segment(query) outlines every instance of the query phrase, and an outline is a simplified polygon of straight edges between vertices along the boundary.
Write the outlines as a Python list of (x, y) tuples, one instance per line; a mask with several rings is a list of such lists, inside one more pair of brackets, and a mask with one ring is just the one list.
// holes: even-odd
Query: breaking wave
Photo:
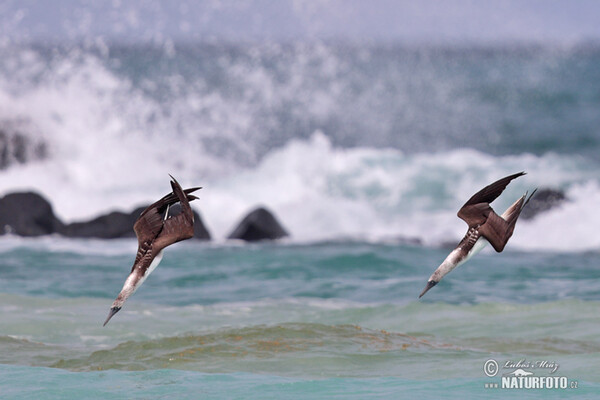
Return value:
[(271, 45), (242, 47), (212, 44), (196, 48), (181, 46), (166, 54), (162, 49), (110, 46), (101, 49), (25, 47), (5, 47), (6, 57), (0, 64), (0, 119), (29, 129), (35, 144), (44, 143), (45, 158), (11, 166), (0, 173), (0, 192), (36, 190), (49, 198), (59, 216), (69, 222), (114, 209), (129, 210), (168, 191), (167, 173), (172, 173), (185, 185), (201, 185), (205, 187), (196, 205), (216, 240), (222, 240), (249, 209), (262, 203), (273, 210), (295, 241), (316, 241), (348, 238), (379, 241), (412, 238), (431, 246), (460, 239), (466, 227), (454, 216), (463, 201), (482, 186), (507, 174), (525, 170), (529, 175), (512, 183), (495, 207), (505, 208), (524, 192), (539, 187), (562, 190), (569, 201), (530, 221), (520, 221), (510, 247), (525, 249), (578, 251), (599, 248), (600, 240), (592, 228), (600, 222), (595, 207), (600, 199), (598, 154), (597, 101), (585, 79), (558, 79), (573, 67), (593, 76), (597, 52), (578, 50), (412, 50), (390, 47), (338, 47), (321, 44)]

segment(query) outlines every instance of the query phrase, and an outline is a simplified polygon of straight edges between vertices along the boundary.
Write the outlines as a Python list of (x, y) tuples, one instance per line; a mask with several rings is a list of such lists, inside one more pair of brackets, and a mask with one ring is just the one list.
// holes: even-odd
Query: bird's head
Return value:
[(419, 296), (420, 299), (427, 291), (428, 291), (438, 283), (437, 281), (429, 280), (428, 280), (427, 284), (424, 289)]
[(103, 326), (107, 326), (106, 325), (115, 314), (120, 311), (123, 305), (127, 299), (132, 293), (132, 291), (127, 287), (121, 291), (121, 292), (115, 300), (112, 305), (109, 311), (108, 317), (106, 319), (103, 325)]
[(103, 326), (107, 326), (106, 325), (115, 314), (119, 311), (120, 311), (121, 307), (114, 307), (114, 306), (110, 308), (108, 316), (103, 325)]
[(443, 278), (448, 273), (458, 266), (455, 259), (454, 255), (455, 251), (453, 251), (441, 264), (433, 273), (429, 278), (426, 286), (419, 296), (420, 298), (428, 291), (440, 282)]

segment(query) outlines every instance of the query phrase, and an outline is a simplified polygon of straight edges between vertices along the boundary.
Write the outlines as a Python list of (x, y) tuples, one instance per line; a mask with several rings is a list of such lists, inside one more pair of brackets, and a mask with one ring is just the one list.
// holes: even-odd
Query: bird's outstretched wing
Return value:
[(502, 178), (487, 186), (482, 189), (472, 196), (463, 206), (475, 204), (480, 203), (490, 203), (494, 201), (504, 190), (509, 183), (514, 179), (521, 176), (527, 174), (524, 171)]
[(504, 190), (509, 183), (514, 179), (525, 174), (525, 172), (520, 172), (515, 174), (505, 177), (485, 187), (471, 197), (461, 208), (456, 215), (462, 219), (471, 227), (475, 227), (485, 223), (490, 213), (494, 213), (489, 204), (495, 200)]

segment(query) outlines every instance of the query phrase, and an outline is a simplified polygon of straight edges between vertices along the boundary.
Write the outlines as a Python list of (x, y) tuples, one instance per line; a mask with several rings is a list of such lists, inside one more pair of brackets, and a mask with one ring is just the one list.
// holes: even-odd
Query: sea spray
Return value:
[[(66, 222), (88, 219), (113, 210), (127, 211), (163, 196), (168, 172), (174, 174), (185, 184), (206, 187), (197, 206), (216, 240), (221, 242), (246, 212), (261, 204), (270, 207), (290, 232), (290, 241), (307, 242), (348, 238), (375, 241), (406, 240), (432, 246), (458, 241), (466, 229), (454, 213), (475, 191), (504, 175), (524, 170), (529, 174), (492, 205), (502, 209), (523, 193), (537, 187), (564, 191), (567, 202), (531, 221), (519, 221), (509, 246), (522, 249), (561, 250), (590, 250), (600, 245), (590, 227), (595, 225), (593, 208), (599, 193), (598, 172), (597, 103), (593, 95), (595, 69), (597, 54), (593, 49), (526, 49), (508, 53), (501, 48), (468, 52), (361, 46), (337, 47), (321, 43), (240, 47), (226, 44), (203, 44), (195, 48), (177, 45), (169, 58), (160, 48), (110, 45), (100, 51), (85, 47), (4, 46), (0, 72), (0, 119), (27, 119), (35, 128), (30, 134), (47, 144), (46, 158), (12, 166), (0, 175), (0, 194), (20, 190), (35, 190), (48, 197), (59, 217)], [(575, 69), (568, 79), (556, 79)], [(564, 115), (558, 122), (551, 116)], [(571, 227), (565, 238), (564, 226)]]

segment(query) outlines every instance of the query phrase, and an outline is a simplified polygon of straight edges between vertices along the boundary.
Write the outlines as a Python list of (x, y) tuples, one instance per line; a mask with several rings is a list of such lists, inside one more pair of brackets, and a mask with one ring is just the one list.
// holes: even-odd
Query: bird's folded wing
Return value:
[(190, 219), (184, 212), (176, 216), (168, 218), (164, 223), (163, 228), (153, 244), (153, 248), (159, 251), (172, 244), (193, 237), (194, 232), (193, 225), (193, 219)]
[(134, 225), (134, 230), (138, 239), (139, 244), (149, 240), (151, 241), (158, 236), (162, 228), (163, 215), (166, 211), (167, 207), (179, 202), (183, 199), (189, 204), (189, 202), (198, 198), (190, 193), (202, 188), (198, 187), (185, 189), (182, 193), (181, 199), (173, 192), (169, 193), (159, 200), (147, 207), (139, 216)]
[[(158, 208), (160, 214), (164, 213), (167, 205), (172, 205), (178, 202), (180, 200), (175, 193), (171, 192), (163, 197), (163, 198), (156, 203), (161, 202), (161, 204)], [(187, 201), (191, 201), (199, 198), (195, 196), (190, 194), (202, 188), (203, 187), (196, 187), (192, 188), (189, 188), (182, 191), (186, 194)]]
[(488, 214), (486, 222), (479, 227), (479, 233), (490, 242), (495, 251), (500, 252), (503, 250), (506, 244), (513, 233), (517, 218), (513, 218), (508, 222), (494, 212), (493, 211)]
[(479, 226), (485, 223), (489, 214), (494, 212), (488, 203), (477, 203), (463, 206), (456, 215), (467, 223), (470, 228)]
[(138, 241), (138, 245), (141, 246), (142, 244), (152, 242), (158, 235), (162, 229), (163, 221), (162, 216), (159, 212), (157, 206), (149, 206), (140, 216), (134, 224), (134, 228)]
[(157, 252), (174, 243), (193, 237), (193, 232), (194, 216), (188, 201), (188, 197), (181, 188), (176, 180), (173, 179), (171, 183), (173, 191), (181, 205), (182, 213), (176, 216), (170, 217), (162, 222), (162, 229), (154, 242), (153, 246)]
[[(149, 206), (142, 212), (134, 224), (134, 228), (138, 241), (138, 250), (134, 266), (139, 262), (149, 244), (153, 242), (159, 235), (163, 231), (165, 222), (163, 216), (168, 207), (178, 202), (182, 202), (182, 207), (185, 212), (185, 207), (183, 207), (183, 201), (186, 203), (190, 213), (189, 202), (198, 198), (191, 194), (202, 187), (195, 187), (182, 190), (177, 181), (172, 181), (171, 184), (173, 191)], [(175, 222), (168, 223), (169, 230), (173, 230), (172, 226)], [(193, 212), (192, 214), (192, 226), (193, 224)], [(177, 222), (177, 217), (173, 219)]]
[[(173, 191), (164, 196), (159, 200), (147, 207), (140, 215), (141, 218), (147, 213), (151, 212), (155, 209), (159, 215), (164, 213), (167, 207), (176, 203), (180, 201), (177, 195)], [(200, 187), (196, 187), (192, 188), (184, 189), (183, 193), (185, 193), (187, 201), (191, 201), (197, 199), (197, 197), (190, 194), (202, 188)]]

